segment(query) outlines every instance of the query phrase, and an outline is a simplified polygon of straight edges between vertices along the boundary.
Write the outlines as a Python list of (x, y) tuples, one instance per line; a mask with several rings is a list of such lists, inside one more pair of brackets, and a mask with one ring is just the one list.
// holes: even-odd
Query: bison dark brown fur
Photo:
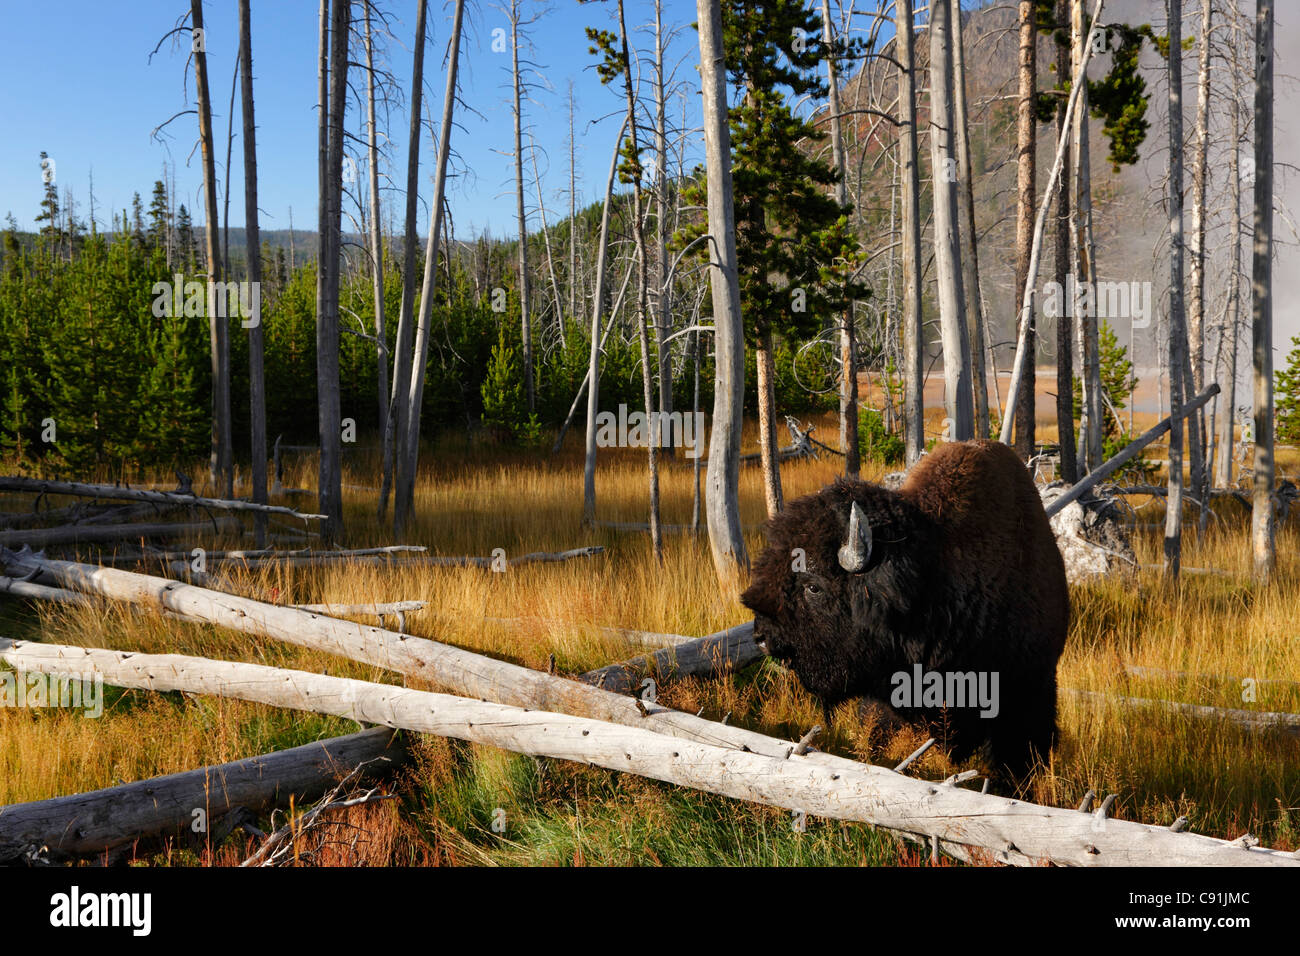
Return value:
[[(895, 688), (894, 675), (913, 671), (998, 673), (997, 716), (982, 717), (978, 708), (895, 707), (900, 716), (946, 727), (947, 742), (959, 758), (987, 746), (994, 762), (1020, 772), (1036, 754), (1045, 758), (1056, 738), (1056, 664), (1064, 646), (1069, 620), (1069, 598), (1063, 562), (1037, 491), (1020, 459), (1004, 444), (986, 441), (943, 444), (914, 467), (899, 492), (848, 478), (793, 502), (768, 525), (769, 547), (756, 561), (752, 581), (741, 599), (756, 615), (755, 637), (829, 707), (850, 697), (867, 696), (888, 704)], [(854, 501), (871, 527), (863, 571), (850, 574), (837, 554), (845, 542)]]

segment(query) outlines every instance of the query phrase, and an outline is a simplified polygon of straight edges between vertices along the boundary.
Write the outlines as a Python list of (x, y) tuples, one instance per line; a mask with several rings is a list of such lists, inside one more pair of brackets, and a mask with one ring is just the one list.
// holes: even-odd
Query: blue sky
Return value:
[[(34, 229), (42, 187), (39, 153), (44, 149), (54, 161), (59, 189), (71, 188), (83, 219), (87, 219), (90, 177), (93, 171), (97, 221), (129, 207), (135, 190), (145, 202), (165, 163), (174, 163), (178, 197), (201, 223), (201, 165), (197, 149), (197, 116), (173, 119), (161, 144), (149, 136), (154, 127), (194, 104), (194, 73), (185, 71), (189, 40), (178, 50), (169, 39), (149, 63), (150, 50), (190, 7), (184, 0), (109, 3), (66, 0), (55, 5), (4, 0), (0, 68), (0, 216), (12, 212), (22, 229)], [(313, 0), (253, 0), (252, 15), (261, 227), (288, 228), (291, 206), (295, 229), (315, 229), (317, 160), (316, 97), (318, 3)], [(537, 16), (528, 31), (538, 74), (524, 114), (537, 142), (549, 223), (568, 213), (568, 83), (572, 79), (577, 108), (577, 158), (579, 203), (598, 200), (620, 120), (621, 94), (598, 83), (583, 30), (587, 24), (611, 28), (613, 4), (525, 0), (525, 16)], [(457, 235), (464, 236), (489, 228), (495, 236), (514, 232), (513, 163), (507, 152), (513, 147), (508, 54), (492, 52), (494, 28), (509, 29), (506, 15), (493, 3), (468, 3), (461, 61), (462, 98), (472, 110), (459, 111), (450, 201)], [(223, 179), (228, 105), (237, 50), (236, 3), (205, 4), (209, 74), (217, 139), (218, 179)], [(681, 28), (670, 50), (692, 125), (698, 124), (699, 103), (694, 0), (664, 0), (665, 28)], [(437, 124), (442, 104), (452, 4), (431, 0), (425, 67), (425, 111)], [(404, 96), (410, 86), (415, 0), (387, 0), (379, 6), (392, 11), (383, 64), (395, 74)], [(403, 103), (377, 122), (391, 139), (382, 172), (404, 187), (409, 122)], [(230, 219), (232, 226), (244, 224), (239, 106), (236, 100)], [(627, 6), (629, 26), (643, 51), (652, 51), (652, 4), (637, 1)], [(421, 199), (432, 194), (433, 148), (426, 128), (421, 160)], [(350, 103), (347, 123), (353, 134), (364, 135), (364, 109)], [(399, 188), (380, 196), (400, 222), (403, 198)], [(364, 95), (364, 73), (354, 68), (348, 76), (358, 94)], [(530, 227), (537, 228), (535, 189), (529, 182)], [(681, 119), (681, 101), (673, 99), (668, 117)], [(363, 179), (366, 160), (357, 152)]]

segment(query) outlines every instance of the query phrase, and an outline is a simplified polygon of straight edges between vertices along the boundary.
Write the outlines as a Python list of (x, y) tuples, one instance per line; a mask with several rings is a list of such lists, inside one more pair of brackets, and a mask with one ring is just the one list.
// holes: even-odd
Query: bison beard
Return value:
[(918, 663), (926, 672), (998, 674), (997, 715), (983, 718), (975, 701), (963, 707), (907, 706), (894, 708), (901, 717), (943, 727), (945, 742), (960, 759), (985, 748), (993, 762), (1019, 774), (1050, 751), (1056, 739), (1056, 667), (1068, 630), (1069, 598), (1063, 562), (1037, 492), (1022, 462), (1001, 442), (973, 441), (942, 445), (913, 468), (899, 492), (848, 478), (793, 502), (768, 525), (769, 547), (757, 560), (743, 603), (755, 613), (755, 637), (829, 707), (847, 698), (862, 696), (890, 702), (899, 673), (912, 677)]

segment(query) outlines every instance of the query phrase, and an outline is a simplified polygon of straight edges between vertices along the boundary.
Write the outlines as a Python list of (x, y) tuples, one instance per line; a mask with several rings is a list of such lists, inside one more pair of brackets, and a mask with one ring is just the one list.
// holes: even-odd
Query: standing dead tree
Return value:
[(404, 464), (404, 455), (398, 455), (398, 442), (404, 443), (406, 432), (407, 399), (411, 370), (410, 355), (413, 338), (413, 315), (415, 288), (415, 266), (417, 246), (418, 177), (423, 83), (423, 66), (426, 34), (427, 0), (418, 0), (416, 33), (413, 51), (413, 74), (409, 96), (410, 108), (402, 268), (403, 282), (395, 347), (392, 386), (383, 442), (383, 470), (377, 516), (382, 520), (386, 512), (389, 492), (394, 480), (395, 469)]
[[(252, 325), (248, 327), (249, 341), (250, 415), (252, 496), (254, 503), (267, 504), (267, 456), (264, 357), (264, 334), (260, 313), (262, 271), (257, 190), (256, 127), (254, 108), (251, 37), (251, 20), (249, 0), (239, 0), (238, 9), (242, 87), (242, 111), (245, 190), (245, 226), (248, 278), (254, 289), (256, 306)], [(259, 514), (254, 518), (256, 547), (265, 546), (266, 519)]]
[(1257, 580), (1266, 581), (1271, 577), (1275, 563), (1275, 519), (1273, 506), (1274, 464), (1274, 437), (1272, 287), (1274, 62), (1274, 0), (1257, 0), (1256, 13), (1254, 139), (1254, 236), (1252, 256), (1252, 345), (1254, 380), (1254, 444), (1252, 515), (1252, 549), (1254, 572)]
[(933, 233), (945, 382), (945, 411), (951, 426), (951, 437), (961, 441), (975, 437), (970, 366), (970, 354), (966, 315), (967, 305), (961, 265), (961, 244), (958, 208), (958, 167), (956, 142), (961, 134), (956, 125), (952, 41), (952, 7), (943, 0), (932, 0), (929, 30), (930, 56), (930, 141), (933, 193)]
[(399, 354), (397, 362), (409, 362), (409, 371), (405, 378), (409, 383), (409, 393), (405, 396), (406, 410), (401, 423), (404, 429), (397, 451), (400, 461), (396, 477), (396, 493), (394, 505), (394, 525), (397, 532), (404, 530), (411, 518), (414, 506), (414, 493), (419, 453), (420, 421), (431, 332), (435, 277), (444, 212), (444, 202), (453, 119), (458, 86), (458, 69), (465, 0), (456, 0), (447, 56), (447, 75), (439, 138), (439, 148), (420, 300), (419, 319), (416, 331), (414, 351), (411, 355)]
[(895, 0), (898, 62), (899, 132), (900, 164), (902, 168), (902, 279), (904, 287), (903, 349), (904, 353), (904, 427), (906, 447), (905, 460), (909, 467), (920, 459), (925, 447), (924, 431), (922, 294), (921, 257), (920, 186), (914, 55), (914, 17), (912, 0)]
[(1164, 548), (1167, 572), (1172, 580), (1178, 580), (1180, 566), (1183, 498), (1183, 455), (1184, 433), (1181, 410), (1185, 391), (1187, 348), (1184, 305), (1183, 192), (1182, 139), (1181, 0), (1167, 0), (1169, 46), (1168, 69), (1169, 147), (1168, 218), (1171, 244), (1170, 253), (1170, 286), (1168, 356), (1169, 378), (1169, 403), (1171, 423), (1168, 458), (1168, 493), (1166, 501)]
[(318, 492), (320, 510), (327, 516), (321, 530), (326, 543), (340, 537), (343, 533), (341, 456), (342, 450), (339, 350), (339, 303), (344, 119), (350, 23), (350, 0), (321, 0), (320, 65), (318, 80), (320, 165), (319, 170), (318, 231), (320, 247), (316, 297), (317, 319), (316, 349), (320, 459)]
[(724, 594), (737, 590), (739, 570), (749, 565), (739, 514), (738, 493), (744, 381), (744, 342), (740, 303), (731, 166), (731, 144), (726, 94), (726, 77), (721, 16), (719, 0), (697, 0), (707, 179), (707, 214), (710, 251), (710, 272), (715, 338), (715, 382), (705, 502), (711, 554)]
[(209, 293), (206, 305), (209, 321), (213, 391), (213, 419), (210, 467), (213, 482), (219, 482), (224, 497), (233, 498), (233, 452), (232, 447), (228, 327), (224, 310), (216, 309), (212, 292), (215, 283), (221, 280), (221, 259), (218, 249), (217, 232), (219, 220), (217, 201), (213, 128), (208, 76), (202, 0), (191, 0), (191, 15), (200, 140), (203, 169), (206, 248)]

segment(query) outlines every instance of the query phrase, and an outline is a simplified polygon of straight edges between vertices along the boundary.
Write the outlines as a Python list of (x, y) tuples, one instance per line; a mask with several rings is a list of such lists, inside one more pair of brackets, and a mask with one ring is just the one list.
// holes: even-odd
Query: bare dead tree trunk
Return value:
[[(191, 0), (191, 19), (193, 28), (196, 96), (204, 181), (205, 230), (209, 288), (221, 279), (222, 271), (217, 239), (218, 219), (213, 130), (206, 55), (202, 0)], [(233, 497), (233, 475), (228, 324), (224, 315), (217, 316), (213, 296), (209, 294), (207, 304), (210, 337), (213, 402), (213, 419), (210, 462), (212, 480), (218, 483), (225, 498)]]
[[(1028, 280), (1033, 239), (1036, 183), (1036, 123), (1034, 113), (1036, 90), (1036, 46), (1037, 34), (1032, 0), (1019, 0), (1020, 46), (1017, 136), (1018, 172), (1017, 180), (1018, 192), (1016, 230), (1016, 313), (1021, 316), (1026, 306), (1023, 291)], [(1013, 371), (1019, 380), (1014, 406), (1007, 409), (1007, 415), (1015, 415), (1014, 449), (1026, 461), (1033, 455), (1035, 439), (1035, 366), (1036, 340), (1034, 316), (1030, 313), (1024, 349), (1018, 349), (1021, 365)]]
[[(1056, 402), (1061, 478), (1072, 485), (1078, 480), (1074, 438), (1073, 387), (1073, 309), (1065, 305), (1057, 317)], [(1070, 269), (1071, 235), (1071, 209), (1070, 188), (1073, 182), (1069, 156), (1056, 186), (1056, 221), (1055, 280), (1065, 290)], [(1056, 49), (1056, 73), (1058, 85), (1065, 90), (1072, 75), (1072, 46), (1062, 27), (1069, 15), (1069, 0), (1057, 0), (1056, 11), (1058, 26)], [(1058, 106), (1057, 119), (1058, 140), (1067, 135), (1066, 103), (1063, 99)]]
[(426, 35), (427, 0), (419, 0), (413, 58), (413, 74), (409, 96), (410, 112), (405, 216), (403, 234), (402, 291), (393, 367), (392, 389), (383, 440), (383, 472), (377, 516), (382, 520), (386, 512), (389, 493), (397, 471), (406, 461), (405, 445), (414, 320), (415, 266), (417, 245), (418, 177), (424, 52)]
[(667, 179), (668, 145), (667, 141), (664, 48), (664, 34), (662, 20), (662, 0), (655, 0), (655, 51), (653, 71), (653, 87), (655, 102), (655, 138), (656, 226), (655, 322), (661, 421), (669, 431), (664, 437), (664, 455), (672, 457), (676, 443), (669, 417), (673, 410), (673, 379), (670, 347), (667, 342), (671, 325), (671, 291), (668, 287), (669, 268), (668, 259), (668, 204), (670, 184)]
[(759, 330), (756, 348), (756, 380), (758, 396), (760, 461), (764, 482), (764, 493), (766, 512), (770, 519), (783, 511), (783, 499), (779, 467), (779, 448), (777, 440), (775, 422), (775, 370), (773, 360), (773, 337), (770, 327)]
[[(1212, 24), (1212, 0), (1202, 0), (1199, 43), (1198, 90), (1192, 182), (1192, 217), (1189, 255), (1190, 275), (1190, 306), (1188, 314), (1189, 358), (1191, 368), (1190, 393), (1197, 394), (1204, 388), (1206, 195), (1209, 125), (1211, 28)], [(1202, 450), (1202, 465), (1195, 494), (1200, 503), (1199, 528), (1202, 533), (1207, 529), (1209, 515), (1208, 470), (1205, 464), (1210, 448), (1205, 414), (1204, 409), (1188, 423), (1196, 433), (1196, 443)]]
[(317, 282), (317, 373), (320, 459), (319, 474), (319, 510), (328, 517), (321, 525), (322, 541), (329, 543), (339, 538), (343, 531), (341, 473), (341, 401), (339, 367), (339, 261), (341, 242), (341, 213), (343, 136), (350, 14), (350, 0), (323, 0), (322, 13), (329, 16), (322, 24), (322, 41), (326, 33), (324, 23), (328, 23), (329, 54), (327, 67), (323, 55), (319, 90), (322, 127), (319, 134), (324, 146), (320, 179), (319, 220), (320, 253)]
[(1255, 180), (1254, 187), (1254, 235), (1252, 265), (1252, 341), (1254, 384), (1253, 403), (1255, 448), (1253, 465), (1254, 483), (1252, 502), (1252, 548), (1255, 578), (1262, 582), (1270, 579), (1275, 565), (1275, 518), (1273, 504), (1274, 470), (1274, 416), (1272, 338), (1272, 292), (1274, 65), (1274, 0), (1257, 0), (1256, 15), (1254, 137)]
[(975, 433), (978, 438), (988, 438), (990, 426), (987, 374), (984, 358), (986, 320), (978, 260), (978, 234), (975, 218), (974, 187), (975, 183), (970, 154), (970, 142), (964, 52), (964, 37), (960, 0), (950, 0), (954, 82), (954, 100), (957, 134), (956, 138), (959, 199), (964, 211), (967, 253), (963, 258), (963, 283), (969, 320), (968, 326), (970, 362), (974, 400)]
[(519, 62), (519, 0), (511, 0), (509, 12), (512, 60), (512, 81), (516, 194), (516, 211), (518, 227), (518, 246), (519, 293), (523, 358), (528, 413), (535, 411), (536, 400), (531, 319), (530, 310), (527, 247), (527, 225), (524, 198), (522, 132), (522, 86)]
[(399, 469), (394, 509), (395, 532), (405, 530), (414, 509), (414, 493), (418, 462), (420, 423), (429, 345), (434, 293), (434, 284), (444, 212), (446, 177), (457, 89), (459, 50), (463, 24), (464, 0), (456, 0), (448, 52), (448, 64), (444, 103), (439, 138), (439, 148), (429, 236), (427, 244), (418, 323), (409, 379), (404, 450), (405, 460)]
[[(840, 450), (845, 454), (845, 474), (856, 478), (860, 471), (858, 432), (858, 392), (855, 326), (853, 304), (849, 303), (841, 316), (840, 345), (841, 357), (840, 406)], [(838, 47), (838, 41), (832, 23), (829, 0), (822, 0), (823, 41), (827, 48), (826, 65), (828, 80), (832, 150), (835, 167), (838, 177), (835, 187), (836, 201), (842, 211), (848, 207), (847, 168), (839, 91), (839, 79), (835, 53)]]
[(898, 61), (899, 110), (901, 118), (899, 129), (900, 164), (902, 168), (902, 281), (904, 288), (904, 316), (903, 323), (905, 460), (909, 467), (919, 460), (924, 451), (923, 350), (919, 195), (920, 191), (918, 158), (914, 52), (914, 17), (912, 0), (895, 0)]
[(387, 340), (384, 287), (384, 257), (380, 221), (379, 172), (379, 158), (375, 104), (375, 86), (371, 21), (375, 10), (371, 0), (365, 0), (365, 50), (367, 74), (367, 103), (370, 204), (371, 209), (370, 234), (371, 258), (373, 273), (374, 313), (378, 375), (378, 429), (381, 436), (386, 434), (389, 396), (388, 380), (389, 358)]
[(955, 145), (957, 135), (953, 88), (954, 83), (951, 28), (951, 5), (943, 0), (932, 0), (929, 30), (930, 54), (930, 140), (933, 192), (933, 231), (945, 380), (945, 412), (951, 424), (951, 436), (960, 441), (974, 438), (973, 396), (971, 383), (969, 342), (966, 321), (966, 304), (962, 273), (958, 205), (958, 168)]
[(633, 172), (633, 235), (636, 247), (638, 276), (637, 317), (641, 356), (644, 400), (648, 424), (649, 524), (655, 560), (662, 563), (662, 535), (659, 518), (659, 485), (657, 457), (661, 429), (653, 423), (654, 399), (649, 347), (648, 282), (648, 264), (642, 212), (644, 202), (640, 167), (640, 152), (635, 109), (635, 97), (624, 14), (624, 0), (618, 0), (618, 13), (623, 74), (627, 112), (627, 125), (631, 154), (638, 168)]
[[(1101, 390), (1098, 323), (1095, 310), (1090, 309), (1076, 317), (1078, 350), (1082, 366), (1081, 373), (1082, 405), (1076, 467), (1081, 475), (1099, 466), (1103, 460), (1104, 411)], [(1073, 220), (1077, 279), (1095, 290), (1096, 272), (1091, 210), (1090, 131), (1088, 120), (1088, 90), (1085, 84), (1078, 92), (1079, 106), (1074, 117), (1072, 148), (1072, 163), (1074, 179), (1071, 215)], [(1071, 21), (1072, 49), (1071, 70), (1076, 73), (1085, 55), (1084, 45), (1090, 43), (1090, 30), (1084, 27), (1084, 0), (1072, 0)]]
[(1171, 287), (1170, 292), (1168, 352), (1170, 413), (1172, 421), (1169, 444), (1168, 489), (1164, 544), (1167, 575), (1176, 582), (1180, 573), (1183, 493), (1183, 447), (1184, 433), (1181, 411), (1183, 401), (1187, 338), (1185, 326), (1183, 291), (1183, 213), (1181, 25), (1181, 0), (1167, 0), (1169, 45), (1168, 72), (1169, 145), (1170, 149), (1168, 194), (1169, 210)]
[(1241, 139), (1241, 73), (1236, 44), (1231, 44), (1232, 101), (1231, 110), (1231, 150), (1229, 154), (1229, 183), (1231, 199), (1231, 214), (1229, 252), (1231, 258), (1228, 299), (1225, 315), (1223, 336), (1229, 336), (1227, 367), (1228, 386), (1222, 402), (1223, 410), (1219, 417), (1220, 449), (1217, 461), (1216, 485), (1223, 489), (1233, 484), (1233, 451), (1235, 435), (1237, 380), (1239, 359), (1241, 282), (1241, 248), (1242, 244), (1240, 143)]
[(577, 274), (576, 161), (575, 115), (574, 86), (570, 79), (568, 100), (569, 114), (569, 271), (568, 279), (569, 307), (569, 315), (576, 320), (579, 315), (577, 307), (579, 279)]
[(600, 328), (605, 292), (609, 238), (609, 230), (614, 188), (624, 134), (627, 127), (626, 116), (615, 141), (605, 192), (596, 262), (595, 287), (592, 304), (586, 433), (585, 444), (583, 526), (590, 526), (594, 520), (596, 496), (595, 473), (597, 451), (596, 434), (599, 394)]
[(740, 306), (730, 158), (731, 154), (720, 0), (697, 0), (697, 9), (706, 158), (708, 227), (711, 238), (710, 270), (715, 334), (715, 387), (706, 483), (706, 510), (712, 559), (724, 593), (736, 590), (740, 569), (750, 566), (739, 516), (738, 483), (744, 383), (744, 341)]
[[(242, 111), (245, 193), (245, 230), (248, 253), (248, 279), (254, 290), (255, 313), (249, 331), (249, 360), (252, 502), (259, 504), (267, 504), (267, 463), (264, 364), (264, 335), (261, 320), (261, 296), (260, 289), (262, 278), (257, 186), (256, 129), (254, 107), (249, 0), (239, 0), (238, 7), (242, 85)], [(264, 515), (255, 515), (255, 547), (265, 547), (266, 523)]]
[(549, 229), (546, 216), (544, 193), (537, 156), (536, 142), (530, 137), (530, 152), (538, 201), (538, 209), (548, 274), (551, 284), (557, 327), (561, 348), (564, 348), (565, 337), (563, 305), (554, 266)]

